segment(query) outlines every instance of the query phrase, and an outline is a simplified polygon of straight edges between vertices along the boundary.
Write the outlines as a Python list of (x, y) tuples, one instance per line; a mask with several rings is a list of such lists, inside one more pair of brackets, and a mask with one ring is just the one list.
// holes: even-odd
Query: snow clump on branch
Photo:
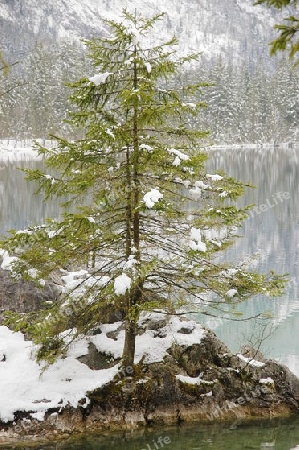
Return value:
[(155, 203), (157, 203), (162, 197), (163, 199), (163, 194), (161, 193), (160, 192), (158, 188), (155, 188), (153, 189), (144, 195), (143, 199), (146, 205), (146, 207), (150, 209), (154, 207)]
[(102, 73), (96, 74), (92, 77), (89, 78), (89, 81), (93, 82), (96, 86), (100, 86), (98, 85), (105, 83), (108, 77), (109, 76), (113, 74), (110, 72), (104, 72), (106, 73)]
[(207, 250), (206, 244), (201, 240), (201, 230), (194, 227), (192, 227), (191, 230), (191, 235), (190, 246), (192, 250), (200, 250), (198, 251), (206, 252)]
[(125, 273), (121, 273), (123, 274), (117, 277), (116, 278), (114, 282), (114, 291), (116, 295), (123, 295), (127, 292), (126, 291), (130, 289), (132, 280)]

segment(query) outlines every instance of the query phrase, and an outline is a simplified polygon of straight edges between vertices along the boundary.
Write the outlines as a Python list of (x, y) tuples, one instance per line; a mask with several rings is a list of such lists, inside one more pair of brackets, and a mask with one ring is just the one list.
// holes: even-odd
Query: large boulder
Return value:
[[(210, 330), (206, 330), (203, 337), (199, 343), (182, 345), (174, 342), (162, 362), (150, 364), (140, 364), (136, 369), (135, 377), (118, 377), (117, 382), (90, 394), (87, 422), (97, 421), (99, 427), (108, 422), (115, 423), (115, 417), (121, 418), (119, 425), (127, 426), (134, 416), (137, 425), (141, 423), (147, 424), (176, 423), (184, 421), (208, 421), (258, 417), (271, 418), (275, 416), (281, 416), (299, 411), (299, 380), (287, 367), (272, 360), (268, 360), (259, 352), (252, 350), (251, 357), (246, 348), (246, 355), (232, 353), (226, 345)], [(157, 339), (160, 339), (160, 334), (156, 333)]]
[[(8, 310), (16, 311), (22, 313), (35, 311), (41, 308), (46, 302), (53, 301), (59, 296), (60, 290), (58, 285), (53, 282), (46, 282), (45, 286), (41, 288), (37, 287), (34, 282), (25, 281), (21, 279), (17, 280), (13, 278), (8, 270), (5, 270), (0, 267), (0, 325), (3, 320), (3, 311)], [(0, 264), (1, 266), (1, 259)]]
[[(160, 424), (175, 424), (192, 421), (237, 420), (256, 418), (270, 418), (299, 412), (299, 379), (293, 375), (287, 367), (275, 361), (266, 359), (260, 352), (248, 347), (238, 354), (234, 354), (213, 332), (192, 321), (177, 317), (172, 317), (164, 312), (142, 313), (138, 326), (138, 333), (136, 337), (136, 354), (138, 362), (132, 367), (118, 367), (119, 353), (124, 335), (124, 328), (121, 323), (109, 324), (101, 324), (87, 337), (88, 347), (80, 344), (77, 359), (98, 373), (100, 387), (89, 392), (82, 391), (82, 396), (76, 407), (67, 403), (63, 408), (60, 403), (50, 409), (45, 408), (45, 420), (41, 423), (31, 415), (32, 411), (15, 411), (14, 420), (8, 423), (0, 423), (0, 443), (13, 439), (25, 438), (29, 440), (38, 435), (52, 440), (54, 435), (59, 437), (80, 431), (97, 431), (107, 429), (133, 428), (141, 426)], [(112, 367), (117, 369), (107, 383), (100, 383), (102, 372)], [(74, 371), (66, 381), (76, 383)], [(2, 364), (8, 364), (8, 358), (2, 353)]]

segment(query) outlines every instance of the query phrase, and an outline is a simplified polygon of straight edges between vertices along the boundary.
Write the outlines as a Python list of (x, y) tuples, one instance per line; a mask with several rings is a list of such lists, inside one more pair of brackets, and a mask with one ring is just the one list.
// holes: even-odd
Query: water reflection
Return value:
[(35, 183), (24, 181), (25, 174), (19, 169), (24, 168), (40, 168), (44, 165), (42, 161), (0, 161), (0, 235), (4, 234), (11, 229), (22, 229), (29, 225), (33, 225), (39, 223), (47, 217), (58, 217), (60, 213), (59, 203), (56, 201), (43, 202), (43, 194), (36, 194), (37, 186)]
[[(183, 425), (179, 427), (150, 430), (144, 429), (140, 431), (128, 432), (93, 434), (85, 435), (79, 439), (45, 445), (15, 447), (24, 450), (31, 448), (38, 450), (108, 450), (112, 449), (133, 450), (205, 450), (209, 449), (222, 450), (264, 449), (269, 448), (276, 450), (290, 450), (299, 445), (299, 425), (298, 418), (286, 420), (276, 420), (246, 423), (233, 422), (221, 424), (203, 424)], [(4, 446), (5, 450), (9, 448)]]
[[(257, 189), (247, 189), (245, 195), (240, 201), (240, 206), (254, 203), (257, 207), (246, 221), (241, 232), (243, 236), (226, 254), (226, 258), (240, 261), (253, 254), (258, 253), (253, 265), (257, 269), (264, 272), (273, 269), (280, 273), (289, 273), (289, 281), (284, 297), (273, 301), (262, 296), (241, 306), (241, 310), (248, 316), (253, 316), (260, 312), (269, 310), (273, 316), (271, 323), (273, 334), (263, 343), (263, 351), (270, 357), (278, 358), (282, 361), (290, 363), (292, 370), (299, 374), (299, 341), (298, 337), (299, 321), (299, 300), (298, 296), (299, 270), (299, 148), (288, 149), (272, 148), (273, 149), (227, 150), (212, 150), (209, 162), (209, 170), (223, 169), (226, 173), (236, 178), (255, 185)], [(248, 339), (256, 339), (252, 336), (255, 331), (253, 322), (237, 323), (232, 323), (228, 326), (226, 322), (214, 320), (211, 324), (216, 330), (217, 334), (230, 345), (235, 351)], [(278, 193), (288, 193), (284, 197)]]

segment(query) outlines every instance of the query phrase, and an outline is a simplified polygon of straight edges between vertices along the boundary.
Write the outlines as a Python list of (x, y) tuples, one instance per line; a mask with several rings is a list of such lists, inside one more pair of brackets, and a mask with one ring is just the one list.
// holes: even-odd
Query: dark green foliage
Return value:
[[(290, 59), (294, 59), (296, 54), (299, 50), (299, 42), (298, 38), (299, 24), (299, 18), (296, 13), (297, 13), (297, 0), (259, 0), (254, 4), (261, 4), (265, 3), (269, 7), (273, 6), (274, 7), (280, 9), (287, 7), (292, 8), (294, 14), (290, 14), (289, 16), (284, 19), (284, 24), (280, 24), (274, 25), (279, 34), (278, 38), (271, 42), (271, 53), (272, 55), (279, 51), (283, 51), (287, 50), (289, 54)], [(295, 60), (295, 65), (299, 64), (299, 60)]]
[(260, 4), (265, 3), (268, 7), (272, 6), (276, 8), (280, 9), (288, 5), (291, 5), (296, 6), (297, 4), (297, 0), (258, 0), (254, 3), (256, 4)]

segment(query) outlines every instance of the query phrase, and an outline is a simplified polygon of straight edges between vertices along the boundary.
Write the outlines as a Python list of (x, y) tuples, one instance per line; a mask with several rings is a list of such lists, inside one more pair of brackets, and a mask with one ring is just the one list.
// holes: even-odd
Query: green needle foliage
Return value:
[(9, 70), (9, 66), (5, 60), (1, 51), (0, 52), (0, 71), (4, 71), (5, 75), (6, 73), (6, 76)]
[(66, 350), (71, 341), (89, 333), (105, 320), (108, 311), (113, 311), (125, 320), (125, 339), (122, 363), (125, 368), (134, 364), (136, 325), (141, 311), (159, 309), (173, 313), (179, 308), (188, 306), (209, 313), (227, 304), (233, 308), (238, 303), (256, 294), (280, 295), (286, 279), (273, 273), (266, 275), (248, 271), (242, 266), (234, 267), (219, 256), (236, 238), (236, 230), (247, 217), (248, 208), (238, 208), (234, 202), (244, 193), (244, 184), (222, 174), (207, 174), (204, 167), (207, 156), (200, 148), (208, 133), (194, 128), (191, 121), (205, 105), (197, 99), (207, 83), (174, 85), (173, 78), (186, 64), (196, 60), (198, 55), (176, 56), (176, 39), (157, 45), (151, 44), (154, 25), (163, 18), (162, 14), (149, 19), (133, 16), (124, 10), (122, 22), (108, 21), (110, 32), (108, 36), (85, 42), (95, 69), (95, 75), (81, 79), (71, 85), (74, 110), (70, 115), (69, 124), (82, 130), (82, 140), (69, 141), (56, 137), (57, 146), (51, 149), (39, 147), (39, 153), (44, 155), (48, 171), (27, 170), (27, 179), (37, 181), (46, 198), (67, 196), (65, 212), (61, 219), (49, 219), (44, 224), (21, 231), (14, 231), (0, 245), (10, 253), (18, 256), (13, 265), (13, 272), (40, 284), (54, 272), (63, 268), (85, 268), (84, 276), (51, 307), (29, 315), (17, 316), (11, 313), (7, 315), (7, 323), (17, 329), (25, 330), (39, 346), (38, 358), (53, 361)]
[[(299, 50), (298, 31), (299, 33), (299, 17), (295, 13), (297, 10), (297, 0), (257, 0), (255, 4), (261, 4), (265, 3), (269, 7), (274, 7), (280, 9), (288, 7), (293, 8), (294, 12), (284, 19), (285, 23), (275, 25), (275, 29), (279, 32), (279, 37), (270, 43), (271, 47), (270, 53), (273, 55), (278, 51), (289, 51), (289, 59), (294, 59), (296, 54)], [(299, 60), (295, 60), (294, 66), (299, 64)]]

